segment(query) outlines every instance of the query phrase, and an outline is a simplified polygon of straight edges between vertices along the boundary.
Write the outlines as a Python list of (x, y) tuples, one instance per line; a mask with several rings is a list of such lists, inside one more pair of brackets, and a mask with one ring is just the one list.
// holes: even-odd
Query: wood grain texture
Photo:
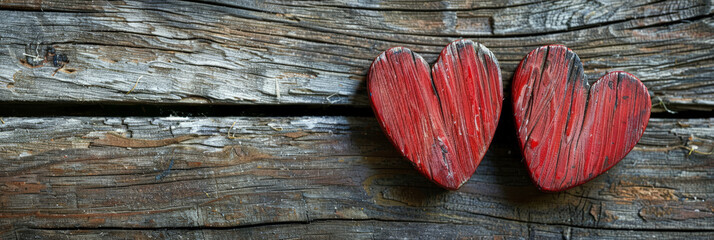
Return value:
[(531, 177), (540, 189), (547, 191), (560, 191), (582, 184), (608, 170), (626, 156), (639, 140), (644, 132), (650, 117), (651, 103), (647, 88), (634, 76), (628, 73), (619, 71), (611, 72), (602, 77), (590, 86), (584, 76), (582, 63), (576, 53), (562, 45), (550, 45), (535, 49), (524, 58), (514, 76), (512, 93), (515, 122), (520, 146)]
[(489, 147), (497, 126), (502, 106), (503, 96), (501, 74), (497, 59), (493, 55), (486, 47), (468, 40), (458, 40), (445, 47), (437, 61), (431, 69), (422, 57), (408, 49), (399, 47), (387, 50), (376, 58), (370, 69), (368, 87), (368, 91), (376, 117), (393, 145), (408, 159), (413, 163), (416, 169), (433, 182), (447, 189), (456, 190), (471, 177)]
[[(41, 229), (24, 229), (17, 231), (17, 239), (95, 239), (99, 238), (106, 239), (188, 239), (300, 239), (304, 238), (317, 239), (420, 239), (563, 239), (589, 239), (596, 240), (609, 239), (614, 240), (623, 238), (625, 231), (628, 239), (646, 239), (650, 238), (665, 239), (711, 239), (711, 232), (644, 231), (601, 230), (584, 228), (540, 225), (533, 224), (528, 226), (508, 225), (500, 229), (489, 225), (481, 226), (470, 224), (430, 223), (365, 220), (358, 220), (332, 221), (328, 220), (304, 224), (299, 223), (259, 226), (248, 228), (226, 229), (138, 229), (132, 230), (110, 229), (53, 230)], [(400, 231), (398, 235), (393, 231)]]
[[(404, 46), (422, 54), (427, 62), (433, 64), (444, 45), (458, 38), (470, 38), (487, 46), (500, 59), (505, 87), (509, 86), (512, 74), (522, 57), (536, 47), (549, 44), (563, 44), (572, 47), (586, 64), (585, 75), (593, 80), (608, 71), (623, 70), (640, 77), (651, 92), (655, 111), (663, 111), (665, 106), (671, 109), (714, 110), (713, 58), (714, 10), (709, 0), (657, 1), (573, 1), (550, 2), (526, 1), (441, 1), (437, 2), (345, 1), (278, 1), (264, 2), (242, 1), (64, 1), (29, 1), (5, 0), (0, 3), (0, 17), (4, 20), (0, 30), (0, 101), (54, 101), (91, 102), (235, 103), (258, 104), (292, 103), (368, 105), (365, 82), (369, 64), (380, 52), (395, 46)], [(56, 66), (30, 68), (22, 64), (23, 54), (42, 55), (42, 47), (55, 46), (58, 52), (67, 55), (70, 62), (65, 68), (71, 70), (51, 76)], [(130, 95), (126, 94), (140, 76), (144, 76)]]
[[(714, 232), (714, 194), (712, 154), (714, 143), (713, 118), (684, 119), (688, 114), (672, 115), (672, 119), (651, 119), (642, 140), (618, 165), (586, 184), (559, 193), (543, 194), (528, 180), (511, 118), (502, 118), (494, 140), (474, 176), (458, 191), (444, 191), (421, 176), (390, 144), (374, 118), (344, 117), (164, 117), (160, 118), (58, 117), (14, 118), (0, 112), (0, 239), (55, 238), (59, 239), (242, 238), (487, 238), (524, 239), (532, 238), (639, 239), (710, 239)], [(428, 63), (435, 62), (444, 45), (465, 37), (486, 45), (498, 57), (506, 90), (519, 61), (531, 50), (550, 43), (571, 46), (585, 63), (585, 77), (594, 80), (608, 71), (623, 70), (640, 77), (650, 91), (654, 111), (693, 109), (711, 111), (714, 107), (713, 60), (714, 8), (709, 0), (651, 1), (578, 0), (558, 1), (344, 1), (224, 1), (220, 0), (164, 1), (42, 1), (0, 0), (0, 103), (6, 106), (19, 102), (75, 106), (82, 103), (140, 106), (184, 103), (245, 105), (291, 104), (369, 106), (366, 84), (369, 65), (382, 51), (401, 45), (421, 54)], [(53, 63), (33, 67), (49, 45), (68, 58), (63, 69)], [(509, 103), (502, 114), (510, 117)]]
[[(268, 237), (314, 236), (319, 237), (392, 238), (441, 235), (446, 228), (454, 230), (444, 237), (502, 236), (506, 238), (552, 237), (615, 238), (619, 236), (676, 238), (680, 237), (709, 238), (714, 232), (714, 181), (712, 156), (689, 151), (696, 146), (699, 152), (714, 152), (714, 119), (651, 119), (643, 138), (628, 156), (606, 173), (583, 185), (558, 193), (541, 193), (530, 181), (522, 163), (511, 121), (502, 121), (492, 145), (474, 176), (458, 191), (446, 191), (426, 180), (391, 146), (374, 119), (345, 117), (225, 118), (58, 118), (5, 118), (0, 127), (0, 238), (11, 239), (39, 236), (69, 238), (100, 236), (110, 238), (165, 236), (170, 237), (199, 235), (204, 238), (227, 236)], [(151, 143), (152, 147), (127, 147), (126, 142)], [(127, 141), (105, 141), (115, 135), (123, 136)], [(229, 130), (236, 138), (227, 138)]]

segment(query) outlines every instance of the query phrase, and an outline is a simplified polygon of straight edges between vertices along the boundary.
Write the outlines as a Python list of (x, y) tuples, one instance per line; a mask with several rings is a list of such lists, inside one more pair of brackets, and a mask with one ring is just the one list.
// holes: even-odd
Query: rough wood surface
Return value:
[[(442, 1), (438, 2), (378, 1), (216, 1), (42, 1), (2, 0), (0, 6), (0, 84), (0, 101), (136, 102), (249, 103), (261, 104), (296, 103), (368, 105), (364, 82), (370, 62), (381, 52), (393, 46), (405, 46), (421, 54), (432, 64), (443, 47), (456, 38), (468, 38), (484, 44), (498, 57), (503, 70), (504, 87), (508, 88), (513, 71), (523, 56), (540, 45), (563, 44), (578, 52), (586, 66), (585, 72), (589, 79), (596, 79), (607, 71), (624, 70), (641, 78), (651, 92), (656, 112), (664, 108), (714, 110), (714, 53), (713, 3), (708, 0), (654, 1), (579, 1), (543, 2), (522, 0), (516, 1)], [(43, 49), (50, 46), (68, 57), (69, 63), (54, 75), (58, 68), (52, 64), (34, 68), (34, 58), (22, 54), (44, 55)], [(124, 94), (135, 87), (131, 94)]]
[(714, 232), (714, 158), (703, 154), (714, 151), (714, 119), (651, 119), (643, 138), (630, 154), (611, 170), (588, 183), (560, 193), (541, 193), (530, 181), (520, 155), (511, 121), (502, 121), (492, 145), (475, 174), (459, 191), (445, 191), (424, 178), (389, 144), (374, 118), (336, 117), (118, 118), (5, 118), (0, 130), (0, 239), (43, 237), (73, 238), (96, 237), (169, 237), (190, 236), (213, 238), (242, 236), (248, 238), (279, 237), (339, 237), (369, 238), (502, 236), (508, 238), (550, 237), (577, 238), (617, 238), (625, 235), (643, 238), (710, 238)]
[[(55, 238), (63, 239), (116, 238), (336, 238), (557, 238), (614, 239), (626, 237), (651, 239), (711, 239), (714, 234), (714, 129), (712, 118), (686, 119), (686, 114), (672, 115), (673, 119), (652, 118), (642, 140), (617, 166), (587, 184), (556, 194), (541, 193), (530, 181), (519, 150), (509, 108), (505, 108), (492, 144), (474, 176), (458, 191), (444, 191), (422, 177), (385, 138), (375, 119), (367, 117), (155, 117), (117, 118), (127, 115), (104, 110), (86, 117), (63, 117), (41, 112), (44, 102), (69, 111), (80, 103), (129, 103), (138, 109), (148, 105), (176, 107), (179, 103), (224, 104), (265, 108), (284, 103), (318, 106), (337, 104), (346, 109), (369, 106), (365, 80), (370, 63), (384, 50), (397, 46), (408, 47), (433, 64), (444, 45), (463, 37), (486, 45), (499, 60), (508, 102), (511, 78), (518, 63), (531, 50), (547, 44), (563, 44), (576, 51), (585, 65), (585, 76), (593, 81), (608, 71), (623, 70), (638, 76), (650, 90), (654, 110), (714, 110), (714, 5), (710, 0), (634, 1), (438, 1), (224, 1), (220, 0), (166, 1), (44, 1), (0, 0), (0, 106), (33, 102), (34, 118), (17, 118), (0, 112), (0, 239)], [(280, 115), (276, 107), (266, 115)]]
[(18, 239), (188, 239), (299, 239), (303, 238), (318, 239), (464, 239), (587, 239), (597, 240), (610, 239), (614, 240), (619, 239), (711, 239), (712, 232), (647, 231), (597, 230), (586, 228), (539, 225), (507, 225), (509, 233), (498, 234), (504, 230), (499, 231), (488, 225), (484, 226), (442, 223), (401, 222), (395, 221), (359, 220), (346, 220), (344, 221), (320, 221), (309, 224), (287, 224), (258, 226), (250, 228), (226, 229), (136, 229), (132, 230), (108, 229), (58, 230), (26, 229), (19, 230), (16, 235)]

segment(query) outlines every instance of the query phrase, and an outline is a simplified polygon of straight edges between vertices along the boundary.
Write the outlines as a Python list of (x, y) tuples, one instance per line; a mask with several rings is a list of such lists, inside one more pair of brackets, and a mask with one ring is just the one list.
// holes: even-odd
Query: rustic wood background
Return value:
[[(530, 0), (502, 1), (268, 1), (46, 1), (0, 0), (0, 139), (0, 239), (56, 238), (65, 239), (106, 238), (473, 238), (581, 238), (710, 239), (714, 237), (714, 5), (711, 0), (648, 1), (644, 0), (618, 1), (613, 0), (545, 2)], [(484, 44), (499, 58), (507, 98), (495, 140), (473, 178), (458, 191), (443, 191), (420, 176), (389, 144), (370, 112), (364, 79), (372, 59), (391, 46), (406, 46), (432, 62), (447, 43), (465, 37)], [(605, 174), (580, 187), (554, 194), (540, 193), (529, 180), (516, 143), (509, 94), (512, 73), (521, 58), (537, 46), (564, 43), (580, 55), (590, 82), (611, 70), (624, 70), (639, 76), (651, 92), (654, 114), (640, 143), (625, 159)], [(33, 56), (43, 56), (49, 46), (70, 60), (61, 70), (50, 62), (35, 67)]]

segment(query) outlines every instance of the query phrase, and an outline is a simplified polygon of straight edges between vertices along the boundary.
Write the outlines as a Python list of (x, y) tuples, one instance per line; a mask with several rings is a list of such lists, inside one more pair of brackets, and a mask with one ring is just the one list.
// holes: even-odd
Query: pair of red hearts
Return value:
[[(490, 145), (496, 129), (502, 106), (503, 92), (500, 68), (497, 59), (485, 46), (468, 40), (458, 40), (445, 47), (431, 70), (423, 58), (406, 48), (396, 47), (383, 52), (373, 63), (370, 69), (368, 87), (374, 111), (385, 133), (395, 146), (424, 175), (437, 184), (448, 189), (457, 189), (472, 176)], [(551, 45), (535, 49), (522, 60), (513, 77), (512, 95), (515, 120), (519, 142), (532, 179), (542, 191), (561, 191), (584, 183), (604, 172), (624, 158), (640, 139), (649, 120), (651, 101), (646, 87), (633, 75), (620, 71), (608, 73), (590, 87), (584, 76), (582, 64), (576, 54), (565, 46)]]

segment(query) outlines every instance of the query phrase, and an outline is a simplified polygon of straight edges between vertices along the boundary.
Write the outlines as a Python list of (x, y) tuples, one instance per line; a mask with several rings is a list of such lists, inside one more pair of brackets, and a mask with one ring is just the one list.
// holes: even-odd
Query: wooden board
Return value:
[[(368, 0), (292, 1), (279, 0), (267, 2), (207, 0), (177, 1), (44, 1), (0, 0), (0, 229), (0, 239), (46, 238), (50, 239), (253, 238), (478, 238), (535, 239), (544, 238), (623, 239), (711, 239), (714, 234), (714, 118), (714, 17), (714, 5), (708, 0), (655, 1), (454, 1), (424, 2)], [(367, 70), (376, 56), (392, 46), (410, 47), (432, 65), (443, 47), (461, 37), (486, 45), (499, 60), (504, 82), (505, 106), (510, 106), (510, 82), (516, 66), (529, 51), (546, 44), (565, 44), (580, 56), (590, 83), (608, 71), (623, 70), (638, 76), (650, 90), (654, 112), (692, 110), (696, 112), (653, 115), (642, 140), (622, 162), (593, 181), (561, 193), (542, 193), (530, 182), (518, 148), (511, 109), (504, 107), (495, 138), (474, 176), (458, 191), (445, 191), (426, 180), (391, 146), (370, 113), (366, 85)], [(51, 61), (35, 67), (49, 46), (70, 61), (61, 69)]]
[(710, 155), (701, 154), (714, 151), (713, 119), (651, 119), (643, 138), (631, 153), (610, 171), (586, 184), (560, 193), (540, 193), (529, 180), (519, 153), (511, 120), (501, 121), (492, 145), (473, 178), (458, 191), (445, 191), (421, 176), (388, 142), (373, 117), (316, 117), (105, 118), (101, 117), (5, 118), (0, 131), (0, 237), (4, 239), (40, 237), (80, 238), (87, 237), (165, 237), (194, 236), (200, 238), (238, 236), (257, 238), (270, 237), (344, 237), (365, 238), (502, 236), (508, 238), (548, 237), (579, 238), (617, 238), (621, 236), (670, 238), (689, 237), (706, 239), (714, 235), (714, 161)]
[[(440, 50), (453, 39), (468, 38), (485, 45), (495, 54), (501, 64), (505, 88), (509, 88), (512, 74), (519, 61), (531, 50), (546, 44), (564, 44), (576, 51), (582, 58), (588, 80), (593, 81), (608, 71), (623, 70), (632, 73), (642, 79), (651, 92), (654, 111), (663, 111), (665, 106), (674, 110), (714, 110), (714, 59), (712, 54), (714, 33), (714, 10), (710, 1), (564, 1), (560, 2), (516, 1), (443, 1), (430, 3), (377, 1), (275, 1), (267, 3), (248, 1), (75, 1), (39, 1), (5, 0), (0, 2), (0, 87), (0, 101), (31, 101), (166, 103), (275, 104), (280, 103), (367, 105), (365, 78), (370, 62), (381, 52), (393, 46), (405, 46), (424, 56), (432, 64)], [(57, 67), (50, 65), (33, 69), (20, 61), (29, 59), (22, 54), (43, 55), (42, 49), (53, 45), (59, 53), (67, 55), (70, 62), (63, 70), (52, 76)]]
[(507, 230), (486, 226), (440, 223), (422, 223), (368, 220), (346, 220), (344, 221), (320, 221), (307, 224), (298, 223), (260, 226), (248, 228), (212, 229), (137, 229), (130, 230), (110, 229), (52, 230), (30, 229), (19, 230), (16, 235), (18, 239), (38, 238), (43, 239), (108, 239), (126, 238), (133, 239), (179, 239), (183, 238), (196, 239), (263, 239), (268, 238), (297, 239), (301, 238), (322, 239), (401, 239), (405, 238), (412, 239), (526, 239), (622, 239), (624, 235), (631, 239), (711, 239), (711, 232), (643, 231), (606, 230), (571, 227), (536, 225), (511, 225)]

